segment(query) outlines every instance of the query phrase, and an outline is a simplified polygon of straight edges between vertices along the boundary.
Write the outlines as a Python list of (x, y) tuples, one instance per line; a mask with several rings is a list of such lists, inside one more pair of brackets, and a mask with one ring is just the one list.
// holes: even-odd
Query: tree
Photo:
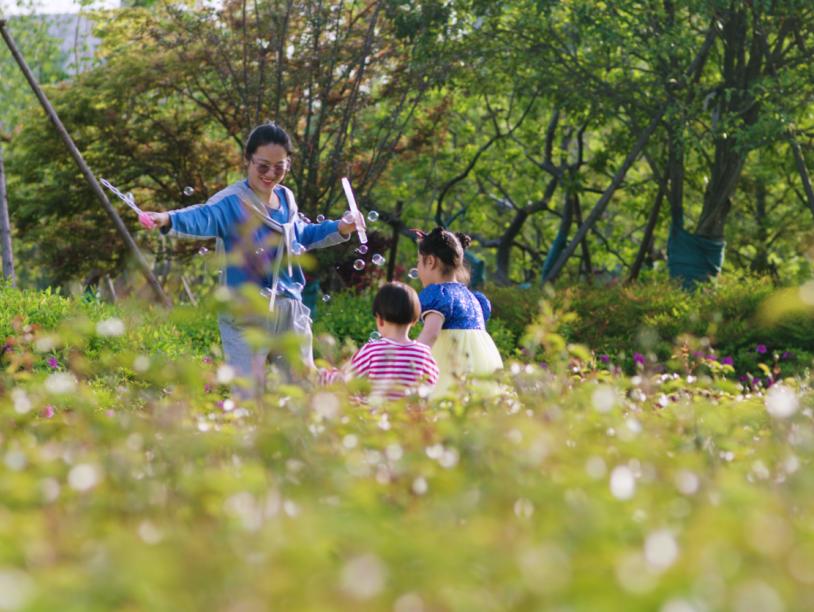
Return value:
[[(133, 193), (144, 207), (193, 202), (183, 195), (186, 186), (194, 186), (197, 201), (232, 181), (240, 167), (243, 138), (256, 123), (273, 117), (291, 131), (297, 150), (291, 179), (302, 210), (311, 215), (328, 210), (339, 196), (338, 177), (348, 174), (361, 200), (399, 149), (404, 134), (434, 75), (432, 64), (411, 58), (409, 37), (397, 38), (387, 3), (346, 2), (329, 7), (320, 2), (295, 3), (274, 1), (262, 3), (227, 2), (221, 10), (190, 11), (177, 6), (164, 6), (149, 11), (134, 9), (115, 13), (101, 27), (100, 65), (51, 94), (94, 169)], [(40, 253), (60, 281), (80, 275), (122, 270), (126, 262), (121, 253), (106, 247), (110, 239), (96, 214), (85, 206), (88, 195), (76, 182), (75, 170), (57, 159), (44, 180), (34, 181), (36, 160), (47, 157), (51, 136), (42, 124), (31, 124), (15, 141), (20, 157), (12, 170), (25, 201), (14, 211), (21, 229), (41, 244)], [(189, 244), (176, 247), (187, 255), (194, 252)]]

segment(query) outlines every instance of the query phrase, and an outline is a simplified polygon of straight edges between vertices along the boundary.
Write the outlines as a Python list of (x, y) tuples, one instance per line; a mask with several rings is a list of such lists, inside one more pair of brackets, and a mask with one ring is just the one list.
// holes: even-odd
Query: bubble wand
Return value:
[(357, 206), (353, 192), (350, 183), (346, 177), (342, 177), (341, 181), (350, 210), (355, 219), (358, 237), (361, 244), (366, 244), (368, 241), (364, 227), (364, 223), (360, 212)]
[(104, 178), (100, 178), (99, 182), (128, 205), (138, 216), (141, 224), (148, 229), (151, 229), (155, 226), (154, 221), (135, 204), (132, 193), (125, 194), (123, 193)]

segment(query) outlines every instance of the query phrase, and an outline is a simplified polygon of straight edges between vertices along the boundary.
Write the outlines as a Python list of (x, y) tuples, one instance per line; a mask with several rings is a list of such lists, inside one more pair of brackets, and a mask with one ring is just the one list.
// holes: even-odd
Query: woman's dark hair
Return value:
[(292, 152), (291, 140), (286, 131), (274, 122), (267, 122), (254, 128), (250, 134), (246, 143), (245, 150), (245, 158), (249, 161), (259, 147), (270, 144), (281, 145), (289, 156)]
[(436, 227), (419, 241), (419, 253), (423, 256), (436, 256), (441, 262), (444, 274), (454, 274), (461, 277), (458, 281), (465, 282), (463, 278), (468, 278), (468, 270), (465, 265), (464, 250), (470, 246), (471, 238), (467, 235), (460, 233), (453, 233), (440, 227)]
[(399, 282), (390, 282), (383, 285), (378, 291), (373, 302), (372, 309), (374, 316), (381, 316), (384, 321), (400, 325), (415, 324), (419, 317), (421, 308), (418, 295), (412, 287)]

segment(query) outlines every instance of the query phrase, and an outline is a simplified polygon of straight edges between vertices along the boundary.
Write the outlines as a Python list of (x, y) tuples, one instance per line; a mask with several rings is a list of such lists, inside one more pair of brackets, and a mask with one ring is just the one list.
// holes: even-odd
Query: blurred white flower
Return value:
[(54, 394), (64, 394), (74, 391), (76, 387), (76, 380), (71, 374), (64, 372), (57, 372), (50, 375), (45, 381), (44, 385), (47, 391)]
[(84, 492), (96, 486), (101, 479), (101, 471), (96, 465), (90, 464), (78, 464), (69, 471), (68, 482), (70, 487), (77, 491)]
[(653, 532), (647, 536), (644, 546), (644, 557), (649, 566), (656, 571), (662, 571), (668, 568), (674, 563), (678, 556), (679, 549), (675, 539), (672, 533), (665, 529), (661, 529)]
[(635, 492), (636, 487), (634, 474), (629, 467), (622, 465), (614, 468), (611, 474), (610, 481), (610, 489), (613, 496), (621, 500), (626, 500), (632, 498)]
[(782, 384), (778, 384), (771, 387), (766, 395), (765, 402), (766, 408), (769, 414), (776, 418), (787, 418), (794, 414), (799, 408), (799, 400), (795, 391)]
[(340, 583), (342, 590), (352, 597), (361, 600), (369, 599), (379, 594), (384, 589), (387, 571), (385, 566), (378, 557), (372, 554), (365, 554), (353, 558), (346, 563), (342, 569), (340, 579)]
[(97, 322), (96, 327), (97, 335), (109, 337), (115, 337), (122, 336), (125, 331), (125, 326), (122, 320), (114, 317)]

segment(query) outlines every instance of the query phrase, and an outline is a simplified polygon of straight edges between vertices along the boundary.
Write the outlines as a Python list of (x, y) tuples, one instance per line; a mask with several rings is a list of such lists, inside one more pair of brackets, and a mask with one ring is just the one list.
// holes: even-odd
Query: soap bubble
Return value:
[(322, 301), (325, 303), (327, 303), (331, 301), (331, 295), (327, 294), (324, 294), (322, 297)]
[(357, 253), (362, 255), (367, 254), (368, 250), (368, 246), (364, 244), (361, 244), (356, 250)]
[(365, 264), (364, 260), (360, 259), (356, 259), (353, 264), (353, 266), (356, 271), (360, 271), (364, 269), (365, 268)]
[(263, 248), (261, 247), (262, 248), (258, 248), (255, 252), (255, 254), (259, 256), (263, 254), (265, 252)]
[(411, 268), (408, 273), (408, 277), (411, 279), (416, 279), (420, 276), (419, 275), (417, 268)]
[(375, 341), (381, 339), (381, 334), (377, 331), (373, 331), (369, 336), (369, 341)]
[(372, 223), (378, 221), (379, 217), (379, 213), (374, 210), (370, 210), (367, 216), (367, 220)]
[(316, 220), (317, 223), (323, 223), (326, 219), (324, 215), (320, 214), (321, 215), (317, 215)]
[(202, 256), (206, 255), (209, 251), (207, 247), (202, 247), (198, 250), (198, 254)]
[(191, 186), (186, 186), (183, 190), (183, 195), (188, 197), (193, 195), (195, 191), (195, 189)]
[(384, 256), (380, 254), (374, 254), (371, 259), (372, 263), (378, 266), (380, 266), (384, 264), (386, 260)]

